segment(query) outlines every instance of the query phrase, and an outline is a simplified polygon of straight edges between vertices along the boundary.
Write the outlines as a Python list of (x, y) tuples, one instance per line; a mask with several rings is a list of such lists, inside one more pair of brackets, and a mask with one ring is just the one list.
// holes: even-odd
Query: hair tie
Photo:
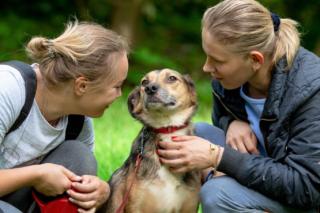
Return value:
[(48, 50), (49, 53), (48, 54), (49, 58), (54, 59), (58, 56), (57, 55), (56, 52), (51, 48), (53, 47), (49, 47), (49, 52)]
[(277, 14), (273, 13), (271, 13), (271, 16), (273, 23), (274, 28), (274, 32), (276, 32), (280, 29), (279, 28), (281, 22), (280, 18)]

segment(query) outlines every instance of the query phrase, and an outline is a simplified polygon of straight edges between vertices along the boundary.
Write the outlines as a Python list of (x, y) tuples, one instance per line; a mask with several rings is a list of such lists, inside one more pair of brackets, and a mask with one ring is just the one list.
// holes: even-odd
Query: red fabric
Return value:
[(32, 194), (41, 211), (41, 213), (58, 213), (56, 212), (63, 213), (77, 213), (77, 211), (78, 207), (74, 204), (69, 201), (67, 196), (62, 197), (45, 203), (38, 198), (34, 192)]
[(164, 127), (156, 129), (154, 129), (155, 134), (156, 133), (169, 134), (181, 129), (182, 129), (188, 126), (188, 124), (184, 124), (186, 125), (178, 126), (174, 126)]

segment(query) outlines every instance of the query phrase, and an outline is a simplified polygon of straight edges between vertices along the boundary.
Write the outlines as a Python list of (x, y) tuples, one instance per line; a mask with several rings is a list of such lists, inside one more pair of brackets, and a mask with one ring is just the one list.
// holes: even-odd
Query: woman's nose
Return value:
[(212, 72), (211, 66), (212, 67), (210, 64), (209, 66), (208, 59), (206, 59), (205, 64), (203, 66), (203, 72), (208, 73)]

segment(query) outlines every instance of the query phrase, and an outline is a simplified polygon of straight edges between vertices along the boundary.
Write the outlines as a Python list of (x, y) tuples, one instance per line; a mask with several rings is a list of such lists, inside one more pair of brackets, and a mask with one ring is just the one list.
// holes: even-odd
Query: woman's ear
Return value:
[(256, 71), (260, 69), (263, 65), (265, 61), (264, 55), (261, 52), (257, 51), (251, 51), (249, 54), (251, 55), (249, 56), (251, 60), (253, 70)]
[(86, 93), (86, 92), (88, 88), (88, 79), (86, 77), (80, 76), (81, 77), (77, 77), (74, 82), (74, 90), (77, 95), (81, 96)]

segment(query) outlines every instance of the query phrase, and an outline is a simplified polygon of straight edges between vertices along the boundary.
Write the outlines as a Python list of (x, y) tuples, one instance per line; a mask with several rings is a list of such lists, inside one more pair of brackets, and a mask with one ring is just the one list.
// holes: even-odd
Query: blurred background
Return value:
[[(200, 22), (202, 15), (206, 8), (215, 4), (218, 0), (50, 0), (1, 0), (0, 5), (1, 10), (0, 25), (0, 60), (18, 59), (26, 60), (23, 47), (33, 35), (41, 35), (53, 38), (63, 31), (65, 23), (75, 17), (80, 20), (93, 21), (112, 29), (125, 36), (130, 40), (132, 49), (130, 57), (130, 70), (129, 81), (134, 81), (140, 78), (142, 72), (161, 67), (169, 67), (189, 73), (196, 79), (203, 77), (201, 71), (204, 55), (201, 48), (200, 31)], [(320, 0), (310, 0), (302, 2), (298, 0), (260, 0), (260, 2), (282, 17), (290, 17), (301, 23), (302, 45), (320, 55)]]
[[(199, 121), (211, 122), (210, 116), (211, 104), (210, 79), (201, 72), (205, 57), (201, 47), (200, 26), (202, 14), (207, 7), (217, 4), (218, 0), (76, 0), (1, 0), (0, 5), (1, 10), (0, 23), (0, 61), (13, 60), (21, 60), (32, 63), (25, 57), (24, 46), (30, 40), (32, 36), (39, 35), (52, 38), (60, 34), (64, 29), (65, 23), (76, 18), (81, 21), (93, 21), (112, 29), (128, 38), (131, 44), (132, 51), (129, 57), (130, 64), (128, 80), (123, 91), (123, 96), (108, 109), (102, 118), (94, 119), (96, 138), (95, 152), (99, 165), (99, 176), (107, 179), (114, 170), (120, 166), (127, 157), (131, 144), (141, 127), (139, 123), (130, 117), (126, 105), (126, 98), (133, 86), (137, 84), (142, 76), (148, 71), (166, 67), (175, 69), (183, 73), (188, 73), (195, 81), (199, 99), (199, 110), (194, 119), (195, 123)], [(301, 24), (300, 30), (302, 34), (302, 45), (320, 56), (320, 0), (310, 0), (301, 2), (301, 0), (260, 0), (267, 8), (283, 17), (289, 17), (297, 21)]]

